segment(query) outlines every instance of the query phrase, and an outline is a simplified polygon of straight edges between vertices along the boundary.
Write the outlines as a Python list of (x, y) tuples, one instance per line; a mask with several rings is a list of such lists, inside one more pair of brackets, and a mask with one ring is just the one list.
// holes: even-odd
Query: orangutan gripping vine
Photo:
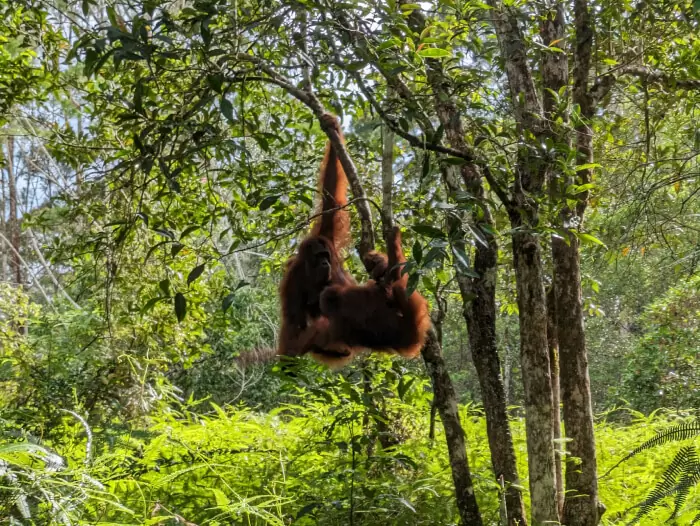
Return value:
[[(289, 260), (280, 288), (282, 316), (278, 350), (279, 355), (300, 356), (310, 352), (317, 360), (332, 366), (340, 366), (352, 360), (352, 350), (342, 345), (334, 345), (333, 350), (320, 348), (316, 342), (327, 340), (324, 334), (328, 324), (320, 311), (320, 296), (324, 289), (331, 285), (347, 286), (353, 283), (351, 276), (345, 271), (339, 254), (349, 243), (349, 217), (346, 209), (348, 180), (334, 149), (329, 141), (326, 147), (325, 156), (321, 166), (319, 186), (322, 197), (320, 214), (307, 237), (300, 244), (297, 254)], [(344, 139), (337, 118), (326, 113), (323, 117), (325, 125), (334, 127), (342, 139)]]
[[(365, 256), (364, 262), (373, 279), (360, 286), (356, 285), (344, 268), (339, 254), (349, 243), (349, 219), (347, 209), (347, 177), (332, 146), (328, 143), (321, 169), (319, 185), (322, 197), (320, 214), (308, 236), (303, 240), (296, 255), (289, 261), (280, 288), (282, 318), (278, 351), (278, 355), (299, 356), (310, 353), (314, 359), (334, 368), (341, 367), (351, 361), (357, 352), (364, 349), (399, 353), (402, 357), (413, 358), (420, 352), (430, 326), (427, 302), (419, 293), (406, 294), (408, 276), (401, 271), (406, 260), (402, 250), (400, 229), (394, 228), (388, 241), (387, 255), (371, 252)], [(325, 125), (334, 127), (342, 139), (342, 133), (335, 117), (328, 114), (323, 116)]]

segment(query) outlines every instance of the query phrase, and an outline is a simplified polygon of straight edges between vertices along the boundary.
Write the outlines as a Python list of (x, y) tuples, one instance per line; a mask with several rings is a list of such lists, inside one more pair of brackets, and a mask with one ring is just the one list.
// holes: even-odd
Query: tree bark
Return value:
[(522, 143), (518, 155), (512, 201), (506, 204), (513, 232), (512, 242), (519, 310), (521, 362), (525, 403), (529, 477), (532, 519), (535, 524), (559, 521), (557, 505), (554, 460), (552, 391), (547, 336), (547, 320), (541, 247), (535, 231), (539, 224), (538, 200), (541, 196), (548, 165), (538, 156), (538, 145), (543, 136), (542, 109), (528, 63), (524, 39), (514, 12), (506, 8), (497, 0), (488, 0), (493, 10), (493, 21), (504, 61), (512, 104)]
[(520, 227), (513, 236), (513, 247), (520, 323), (521, 361), (525, 403), (528, 462), (532, 508), (532, 519), (535, 524), (558, 521), (554, 464), (553, 421), (552, 396), (547, 331), (547, 319), (539, 238), (530, 232), (522, 230), (522, 226), (511, 218), (514, 228)]
[(566, 467), (566, 498), (564, 507), (563, 522), (568, 526), (595, 526), (598, 522), (598, 499), (596, 457), (588, 368), (581, 302), (580, 285), (579, 244), (575, 236), (570, 235), (568, 245), (564, 239), (554, 239), (552, 249), (555, 274), (554, 280), (556, 293), (558, 337), (561, 360), (561, 386), (566, 436), (572, 440), (566, 445), (569, 452)]
[[(597, 526), (604, 508), (598, 501), (597, 468), (591, 395), (583, 317), (579, 249), (578, 237), (569, 232), (567, 239), (555, 238), (552, 242), (555, 299), (557, 308), (557, 332), (561, 364), (561, 386), (565, 433), (571, 440), (568, 444), (569, 455), (566, 465), (566, 494), (562, 521), (569, 526)], [(590, 164), (593, 159), (593, 137), (589, 122), (593, 115), (593, 100), (588, 86), (593, 34), (587, 0), (574, 0), (575, 47), (573, 81), (573, 101), (580, 106), (582, 119), (575, 125), (577, 160), (578, 164)], [(567, 230), (581, 226), (588, 196), (586, 192), (580, 195), (575, 210), (565, 207), (561, 215), (562, 227)], [(590, 181), (590, 168), (576, 172), (583, 185)]]
[(553, 286), (547, 290), (547, 333), (549, 352), (552, 391), (553, 409), (553, 419), (552, 423), (553, 431), (553, 439), (557, 445), (555, 448), (555, 475), (557, 495), (557, 506), (559, 515), (562, 516), (565, 495), (564, 490), (561, 449), (562, 445), (560, 441), (561, 437), (561, 409), (559, 353), (558, 348), (556, 313), (556, 306), (554, 290)]
[[(493, 470), (497, 481), (503, 479), (505, 487), (505, 496), (508, 524), (514, 526), (527, 524), (511, 432), (508, 419), (504, 385), (498, 353), (496, 333), (496, 289), (498, 244), (492, 233), (495, 229), (490, 210), (486, 205), (484, 191), (478, 169), (472, 165), (464, 165), (461, 169), (461, 175), (467, 190), (475, 198), (474, 209), (471, 220), (482, 240), (476, 243), (474, 265), (474, 270), (480, 277), (468, 278), (455, 264), (458, 283), (463, 303), (463, 315), (467, 324), (471, 350), (481, 390), (487, 425), (487, 430)], [(434, 90), (439, 120), (444, 127), (450, 146), (467, 152), (467, 146), (457, 107), (448, 95), (449, 91), (443, 88), (444, 76), (437, 71), (438, 66), (433, 63), (427, 75)], [(446, 178), (448, 189), (452, 195), (459, 189)]]
[(465, 434), (460, 422), (456, 393), (445, 364), (435, 330), (430, 330), (425, 346), (422, 351), (422, 355), (432, 382), (434, 393), (434, 402), (440, 415), (445, 432), (452, 475), (455, 488), (457, 505), (463, 526), (479, 526), (483, 524), (476, 499), (466, 451)]
[[(495, 479), (504, 483), (506, 507), (509, 525), (526, 525), (527, 523), (507, 411), (505, 392), (496, 338), (496, 310), (495, 293), (496, 287), (498, 246), (494, 235), (495, 225), (489, 208), (486, 203), (481, 173), (476, 166), (468, 164), (461, 167), (461, 176), (467, 190), (474, 198), (474, 209), (471, 220), (482, 239), (476, 246), (474, 269), (479, 278), (468, 278), (456, 264), (455, 269), (463, 303), (463, 313), (468, 329), (470, 344), (482, 395), (487, 424), (487, 433)], [(436, 112), (451, 147), (466, 152), (469, 148), (464, 137), (464, 131), (459, 110), (453, 97), (450, 79), (444, 72), (440, 61), (428, 59), (426, 63), (428, 81), (433, 91)], [(443, 170), (443, 181), (450, 196), (454, 196), (460, 188), (459, 183), (449, 170)], [(409, 18), (409, 24), (415, 32), (422, 32), (426, 27), (425, 16), (416, 9)], [(466, 249), (462, 235), (452, 244), (461, 250)], [(451, 225), (451, 229), (461, 233), (461, 225)], [(430, 119), (420, 119), (425, 125), (430, 126)], [(423, 131), (432, 135), (435, 131), (431, 128)]]
[[(568, 97), (569, 72), (567, 54), (546, 49), (541, 52), (541, 71), (543, 87), (542, 94), (544, 114), (547, 120), (547, 132), (553, 144), (568, 148), (570, 142), (568, 135), (568, 115), (559, 101)], [(557, 511), (562, 517), (564, 502), (564, 489), (561, 448), (561, 401), (559, 356), (557, 331), (555, 291), (553, 285), (547, 290), (547, 332), (550, 366), (553, 413), (552, 426), (555, 445), (555, 475), (557, 498)], [(540, 34), (545, 47), (556, 46), (561, 48), (566, 35), (564, 5), (560, 3), (551, 4), (543, 3), (540, 9)], [(550, 163), (547, 173), (547, 181), (552, 199), (552, 205), (556, 206), (556, 188), (562, 176), (561, 169), (556, 163)], [(556, 236), (552, 236), (552, 243), (556, 243)], [(556, 125), (558, 119), (565, 125)]]
[[(4, 170), (0, 170), (0, 234), (7, 237), (9, 233), (7, 230), (6, 219), (6, 182)], [(4, 281), (8, 279), (8, 258), (9, 250), (0, 250), (0, 281)], [(0, 241), (0, 248), (3, 243)]]
[(7, 137), (7, 158), (6, 171), (8, 176), (9, 208), (9, 213), (8, 230), (10, 243), (14, 249), (10, 256), (10, 271), (12, 279), (17, 285), (22, 285), (22, 268), (19, 255), (20, 249), (20, 225), (18, 217), (18, 200), (16, 178), (14, 168), (14, 137)]

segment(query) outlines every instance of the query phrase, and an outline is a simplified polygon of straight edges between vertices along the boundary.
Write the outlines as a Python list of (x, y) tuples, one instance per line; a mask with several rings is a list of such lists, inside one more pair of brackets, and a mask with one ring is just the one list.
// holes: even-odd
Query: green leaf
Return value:
[(199, 225), (192, 225), (188, 227), (181, 233), (179, 240), (180, 239), (181, 240), (191, 233), (201, 228)]
[(143, 79), (139, 79), (136, 84), (134, 90), (134, 98), (133, 103), (135, 111), (141, 114), (144, 114), (143, 105)]
[(269, 208), (278, 201), (280, 196), (278, 195), (271, 195), (273, 196), (268, 196), (263, 199), (260, 203), (258, 207), (260, 211), (263, 211), (268, 209)]
[(228, 506), (230, 502), (226, 495), (220, 490), (215, 488), (211, 488), (214, 494), (216, 505), (219, 508), (224, 508)]
[(165, 241), (161, 241), (149, 249), (144, 260), (144, 264), (147, 262), (153, 252), (159, 247), (169, 242)]
[(422, 224), (414, 225), (411, 227), (413, 231), (419, 234), (432, 238), (436, 238), (445, 239), (446, 237), (445, 233), (441, 231), (441, 230), (430, 225)]
[(175, 312), (178, 322), (182, 322), (186, 316), (187, 310), (187, 303), (186, 299), (182, 293), (178, 291), (174, 298), (174, 306)]
[(269, 143), (265, 137), (259, 135), (255, 135), (253, 138), (257, 143), (262, 150), (268, 153), (270, 152), (270, 148)]
[(155, 297), (148, 300), (141, 309), (141, 312), (144, 313), (149, 311), (158, 303), (167, 299), (168, 298), (159, 297)]
[(222, 301), (222, 311), (225, 313), (231, 306), (234, 300), (235, 296), (235, 292), (234, 292), (225, 296)]
[(452, 56), (450, 52), (444, 49), (440, 48), (424, 48), (417, 52), (418, 55), (424, 58), (447, 58)]
[(600, 240), (594, 236), (590, 234), (584, 233), (578, 233), (577, 236), (580, 239), (584, 242), (586, 242), (590, 244), (596, 244), (605, 247), (607, 246)]
[(173, 239), (175, 238), (173, 233), (170, 230), (157, 228), (153, 230), (160, 235), (164, 237), (169, 237), (167, 238)]
[(422, 259), (422, 247), (418, 241), (416, 241), (413, 246), (412, 251), (413, 257), (417, 264), (421, 264), (420, 263)]
[(207, 76), (207, 82), (212, 89), (217, 93), (222, 94), (223, 90), (223, 85), (224, 77), (220, 72), (216, 74), (212, 74)]
[(474, 271), (469, 262), (469, 258), (465, 251), (463, 247), (453, 247), (453, 250), (452, 250), (455, 263), (457, 267), (458, 272), (466, 276), (478, 278), (479, 274)]
[(399, 399), (403, 400), (404, 397), (407, 392), (415, 381), (415, 378), (412, 378), (406, 381), (403, 375), (400, 380), (397, 388), (397, 392)]
[(446, 255), (446, 254), (443, 248), (434, 246), (429, 250), (424, 259), (423, 266), (425, 268), (436, 268), (441, 266)]
[(175, 257), (184, 247), (185, 246), (179, 243), (176, 243), (172, 245), (171, 250), (171, 257)]
[(159, 287), (165, 296), (168, 297), (170, 296), (170, 281), (167, 277), (159, 282)]
[(424, 156), (423, 157), (422, 170), (422, 174), (421, 179), (423, 179), (427, 178), (430, 173), (430, 156), (429, 152), (425, 152)]
[(221, 112), (224, 116), (229, 122), (233, 122), (234, 120), (232, 103), (226, 98), (222, 96), (220, 103), (220, 108)]
[(595, 163), (589, 163), (587, 164), (579, 165), (575, 167), (576, 172), (582, 171), (585, 170), (591, 170), (597, 168), (602, 168), (601, 164)]
[(188, 286), (193, 282), (200, 277), (204, 270), (206, 264), (202, 264), (197, 266), (191, 270), (187, 278), (187, 282)]

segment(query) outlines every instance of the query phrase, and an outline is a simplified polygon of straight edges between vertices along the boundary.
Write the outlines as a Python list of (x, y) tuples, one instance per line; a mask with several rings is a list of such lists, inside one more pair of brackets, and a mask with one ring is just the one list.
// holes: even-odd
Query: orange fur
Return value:
[[(355, 283), (346, 271), (338, 253), (348, 246), (350, 223), (346, 208), (348, 180), (330, 140), (327, 144), (319, 176), (320, 198), (319, 213), (309, 234), (300, 245), (296, 255), (289, 260), (280, 288), (281, 307), (282, 311), (278, 355), (301, 356), (311, 352), (315, 359), (330, 366), (339, 367), (352, 360), (353, 350), (343, 345), (330, 345), (327, 335), (327, 322), (320, 312), (320, 295), (327, 286), (334, 285), (346, 286)], [(333, 126), (343, 141), (344, 139), (338, 121), (334, 116), (327, 114), (323, 118), (325, 127)], [(321, 266), (319, 262), (322, 254), (327, 254), (328, 266)], [(321, 349), (330, 349), (326, 353)]]
[(324, 289), (320, 299), (321, 312), (329, 319), (330, 342), (339, 342), (352, 348), (363, 347), (377, 351), (394, 352), (406, 358), (416, 357), (424, 344), (431, 323), (426, 300), (416, 290), (409, 296), (406, 292), (408, 277), (401, 269), (406, 260), (402, 250), (399, 228), (393, 228), (388, 248), (388, 257), (375, 252), (365, 256), (372, 275), (375, 279), (362, 286), (333, 285)]

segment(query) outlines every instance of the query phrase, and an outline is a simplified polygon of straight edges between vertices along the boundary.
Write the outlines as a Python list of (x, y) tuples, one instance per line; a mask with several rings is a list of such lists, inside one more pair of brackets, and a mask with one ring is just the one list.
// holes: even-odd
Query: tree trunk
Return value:
[(483, 524), (479, 511), (476, 499), (467, 457), (465, 435), (460, 422), (456, 393), (450, 377), (447, 371), (435, 330), (430, 330), (425, 346), (422, 351), (422, 355), (432, 382), (434, 393), (434, 402), (440, 415), (445, 432), (451, 469), (455, 488), (457, 505), (463, 526), (479, 526)]
[(566, 467), (566, 497), (562, 521), (568, 526), (595, 526), (598, 522), (598, 516), (596, 455), (588, 369), (580, 292), (580, 272), (578, 250), (578, 241), (573, 235), (568, 238), (569, 244), (563, 239), (554, 239), (552, 249), (555, 272), (558, 336), (562, 368), (561, 373), (561, 384), (566, 436), (572, 440), (566, 445), (570, 454)]
[(552, 422), (553, 430), (553, 438), (556, 444), (555, 451), (555, 473), (557, 496), (557, 506), (559, 515), (562, 517), (564, 501), (564, 491), (561, 448), (561, 413), (560, 408), (561, 402), (559, 357), (557, 333), (556, 310), (554, 288), (552, 285), (547, 292), (547, 333), (549, 352), (551, 378), (553, 409), (553, 418)]
[[(554, 144), (568, 151), (570, 144), (568, 133), (568, 115), (559, 101), (568, 97), (569, 70), (567, 54), (544, 49), (541, 54), (542, 96), (544, 113), (547, 119), (546, 132)], [(561, 448), (561, 404), (559, 358), (557, 332), (555, 292), (553, 285), (547, 292), (547, 332), (550, 366), (553, 413), (552, 426), (555, 445), (555, 474), (557, 498), (557, 510), (561, 518), (564, 502), (564, 491)], [(543, 3), (540, 8), (540, 34), (545, 47), (564, 41), (566, 36), (564, 4), (560, 3), (551, 4)], [(555, 163), (551, 163), (547, 171), (547, 181), (552, 197), (562, 176), (561, 168)], [(563, 125), (556, 124), (560, 120)], [(553, 202), (554, 207), (559, 203)]]
[[(0, 234), (7, 238), (9, 234), (6, 223), (6, 182), (4, 170), (0, 170)], [(4, 240), (0, 240), (0, 267), (0, 281), (4, 281), (8, 279), (8, 261), (9, 247), (3, 247)]]
[(8, 227), (9, 239), (14, 251), (10, 251), (10, 268), (12, 279), (17, 285), (22, 285), (22, 268), (19, 255), (20, 249), (20, 224), (18, 218), (18, 200), (16, 178), (14, 168), (14, 137), (7, 137), (7, 162), (6, 169), (8, 177), (9, 205), (9, 216)]
[[(474, 209), (471, 219), (483, 242), (476, 244), (474, 268), (479, 277), (471, 279), (460, 270), (459, 265), (454, 265), (463, 302), (463, 313), (468, 329), (470, 346), (479, 381), (487, 424), (487, 430), (493, 470), (497, 481), (503, 480), (505, 487), (505, 499), (509, 525), (527, 525), (526, 517), (507, 412), (505, 392), (497, 346), (496, 329), (496, 293), (498, 244), (492, 233), (495, 229), (493, 218), (487, 204), (480, 171), (474, 165), (464, 165), (461, 169), (461, 176), (467, 191), (474, 196)], [(462, 151), (468, 150), (459, 110), (451, 95), (453, 91), (449, 77), (443, 70), (441, 62), (428, 59), (427, 64), (427, 76), (434, 95), (434, 102), (440, 123), (444, 128), (450, 146)], [(450, 196), (454, 196), (460, 188), (458, 181), (447, 171), (443, 171), (443, 180)], [(426, 24), (422, 13), (416, 10), (409, 16), (409, 23), (416, 32), (423, 31)], [(454, 243), (461, 250), (465, 249), (464, 243), (462, 239)], [(460, 232), (462, 225), (455, 225)]]
[[(476, 242), (474, 270), (480, 277), (471, 279), (464, 275), (456, 264), (457, 279), (463, 302), (463, 314), (468, 328), (470, 348), (480, 385), (487, 425), (487, 430), (493, 470), (497, 481), (503, 479), (505, 486), (505, 495), (508, 524), (514, 526), (527, 524), (516, 460), (508, 418), (505, 391), (497, 345), (496, 330), (496, 294), (498, 245), (493, 235), (494, 227), (490, 211), (486, 205), (480, 175), (474, 166), (466, 165), (460, 170), (467, 189), (474, 197), (477, 203), (472, 218), (476, 228), (484, 243)], [(457, 112), (455, 107), (453, 112), (439, 111), (441, 122), (445, 123), (446, 134), (452, 146), (466, 151), (466, 145)]]
[[(513, 235), (513, 249), (516, 277), (520, 326), (521, 363), (525, 402), (528, 463), (532, 508), (532, 519), (535, 524), (558, 521), (558, 515), (554, 466), (553, 419), (552, 395), (547, 336), (547, 318), (539, 237), (529, 232), (518, 230)], [(515, 219), (513, 229), (523, 227)]]
[(505, 203), (513, 230), (512, 241), (519, 310), (521, 363), (524, 391), (532, 521), (537, 524), (559, 521), (556, 496), (552, 423), (553, 412), (547, 332), (546, 300), (543, 282), (543, 269), (540, 243), (535, 231), (539, 223), (538, 199), (542, 197), (542, 191), (547, 172), (547, 163), (538, 155), (539, 145), (544, 137), (545, 126), (541, 119), (542, 109), (528, 62), (525, 41), (514, 11), (504, 7), (500, 0), (488, 0), (489, 5), (493, 8), (492, 19), (504, 60), (511, 101), (522, 143), (518, 155), (512, 199)]
[[(552, 241), (552, 254), (554, 270), (554, 287), (557, 310), (557, 331), (561, 368), (561, 384), (564, 424), (566, 436), (572, 440), (567, 444), (570, 455), (566, 465), (566, 494), (562, 521), (569, 526), (596, 526), (605, 508), (598, 502), (597, 467), (592, 406), (582, 307), (579, 244), (575, 235), (569, 234), (567, 239), (557, 238)], [(579, 105), (582, 118), (576, 124), (576, 147), (578, 164), (590, 164), (593, 160), (593, 133), (588, 123), (594, 114), (593, 101), (588, 88), (593, 36), (590, 14), (586, 0), (574, 0), (574, 22), (576, 35), (573, 76), (574, 80), (573, 95), (574, 102)], [(568, 230), (575, 224), (580, 228), (585, 210), (588, 196), (587, 192), (580, 194), (575, 210), (565, 206), (561, 216), (562, 226)], [(582, 185), (589, 182), (591, 176), (590, 169), (576, 171)]]

